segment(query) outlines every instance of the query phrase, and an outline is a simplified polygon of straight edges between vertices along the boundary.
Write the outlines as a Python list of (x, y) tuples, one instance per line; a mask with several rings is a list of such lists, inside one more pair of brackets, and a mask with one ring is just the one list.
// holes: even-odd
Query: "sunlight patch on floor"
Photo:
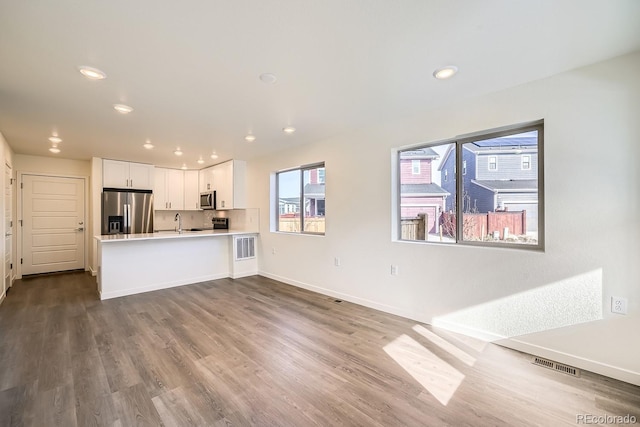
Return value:
[(420, 325), (414, 325), (413, 330), (439, 347), (443, 350), (447, 352), (469, 366), (473, 366), (476, 360), (476, 359), (459, 348), (435, 334), (424, 327)]
[(415, 340), (408, 336), (403, 334), (384, 347), (384, 351), (391, 357), (409, 374), (443, 405), (447, 405), (450, 400), (465, 377), (464, 375), (449, 364), (438, 357)]

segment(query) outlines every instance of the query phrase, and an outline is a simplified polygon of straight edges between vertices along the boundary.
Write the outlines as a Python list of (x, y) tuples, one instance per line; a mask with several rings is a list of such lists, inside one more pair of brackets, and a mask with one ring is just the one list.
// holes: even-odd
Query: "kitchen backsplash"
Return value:
[(240, 230), (252, 232), (259, 232), (258, 216), (259, 211), (256, 207), (251, 209), (240, 209), (224, 211), (216, 211), (212, 210), (200, 211), (155, 211), (154, 226), (154, 230), (159, 231), (177, 229), (178, 224), (175, 220), (175, 215), (179, 212), (182, 218), (182, 225), (183, 229), (194, 228), (212, 228), (211, 218), (216, 217), (224, 217), (229, 218), (230, 230)]

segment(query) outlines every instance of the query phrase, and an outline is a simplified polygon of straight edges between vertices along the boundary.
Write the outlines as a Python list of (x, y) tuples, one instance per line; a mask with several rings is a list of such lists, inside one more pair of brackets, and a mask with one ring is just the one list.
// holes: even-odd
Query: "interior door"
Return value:
[(76, 178), (26, 175), (22, 176), (22, 217), (23, 221), (22, 242), (22, 275), (81, 269), (85, 268), (84, 251), (84, 179)]
[(9, 165), (5, 164), (5, 245), (5, 267), (4, 290), (8, 289), (11, 285), (12, 277), (12, 241), (13, 229), (12, 206), (12, 170)]

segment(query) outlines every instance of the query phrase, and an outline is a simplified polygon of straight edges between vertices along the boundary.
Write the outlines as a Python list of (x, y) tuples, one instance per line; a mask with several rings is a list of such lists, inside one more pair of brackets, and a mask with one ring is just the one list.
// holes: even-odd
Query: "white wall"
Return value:
[[(640, 385), (640, 341), (636, 337), (640, 321), (640, 243), (640, 181), (638, 164), (640, 160), (640, 54), (634, 54), (471, 100), (460, 105), (445, 105), (416, 117), (389, 122), (257, 159), (248, 164), (249, 206), (260, 207), (260, 223), (269, 225), (269, 175), (276, 170), (321, 161), (326, 163), (326, 235), (322, 237), (274, 233), (262, 226), (260, 238), (260, 273), (296, 285), (429, 323), (468, 309), (559, 284), (570, 283), (571, 294), (562, 296), (564, 304), (574, 305), (577, 313), (590, 304), (578, 290), (584, 281), (602, 302), (601, 320), (506, 339), (501, 343)], [(545, 119), (546, 252), (391, 242), (391, 152), (395, 147), (440, 140), (457, 135), (541, 119)], [(453, 317), (456, 329), (492, 336), (500, 335), (472, 317)], [(629, 297), (628, 316), (610, 314), (609, 301), (612, 295)], [(554, 308), (531, 299), (529, 311), (543, 313)], [(400, 265), (400, 275), (390, 276), (390, 264)], [(483, 316), (501, 316), (493, 310), (484, 310)], [(334, 267), (334, 257), (341, 257), (342, 266)], [(442, 83), (456, 85), (456, 79)]]

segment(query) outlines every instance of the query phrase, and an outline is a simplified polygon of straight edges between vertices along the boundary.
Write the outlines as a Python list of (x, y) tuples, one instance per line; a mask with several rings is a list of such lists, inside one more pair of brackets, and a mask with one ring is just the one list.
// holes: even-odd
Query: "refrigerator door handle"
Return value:
[(125, 233), (129, 233), (131, 231), (129, 230), (130, 224), (130, 205), (128, 204), (124, 204), (124, 228)]

